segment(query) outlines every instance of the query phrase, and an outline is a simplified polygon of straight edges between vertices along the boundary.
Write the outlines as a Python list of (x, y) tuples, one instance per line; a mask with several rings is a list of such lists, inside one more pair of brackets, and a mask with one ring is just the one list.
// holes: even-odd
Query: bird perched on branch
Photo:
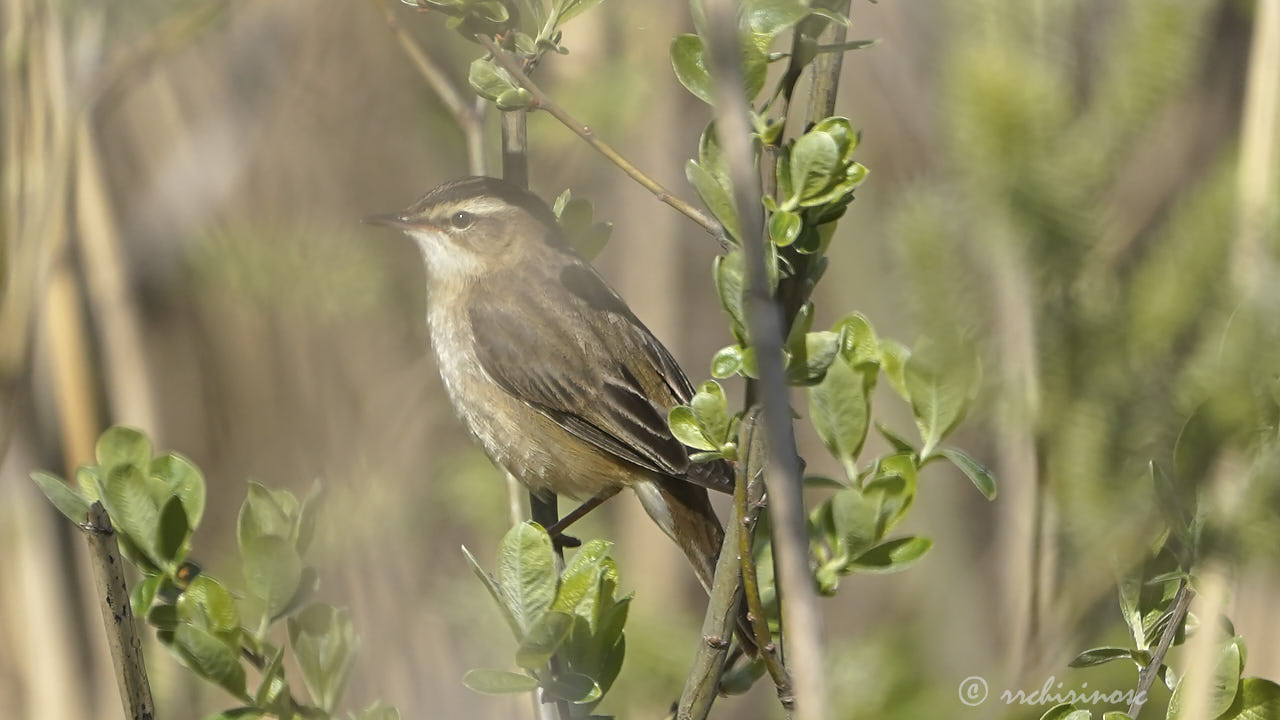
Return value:
[(724, 460), (692, 464), (688, 449), (673, 436), (666, 421), (671, 407), (690, 402), (695, 390), (669, 352), (590, 265), (566, 242), (553, 211), (537, 196), (503, 180), (475, 176), (439, 185), (403, 212), (371, 217), (365, 221), (399, 229), (417, 241), (428, 272), (428, 325), (441, 376), (455, 410), (492, 460), (534, 492), (550, 492), (587, 501), (569, 520), (624, 488), (634, 489), (648, 515), (686, 554), (701, 584), (709, 591), (724, 531), (711, 506), (707, 489), (732, 492), (733, 470)]

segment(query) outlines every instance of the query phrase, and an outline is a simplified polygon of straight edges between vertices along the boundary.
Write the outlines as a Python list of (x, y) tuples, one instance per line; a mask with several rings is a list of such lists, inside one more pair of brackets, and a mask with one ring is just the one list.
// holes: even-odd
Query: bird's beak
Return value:
[(416, 225), (408, 221), (403, 213), (386, 213), (367, 216), (360, 221), (365, 224), (395, 228), (404, 231), (414, 229)]

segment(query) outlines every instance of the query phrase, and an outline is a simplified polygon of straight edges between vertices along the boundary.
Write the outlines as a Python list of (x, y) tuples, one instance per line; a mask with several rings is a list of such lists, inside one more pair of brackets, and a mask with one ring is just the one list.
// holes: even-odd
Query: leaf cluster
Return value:
[(567, 702), (571, 718), (603, 720), (592, 713), (619, 674), (625, 654), (624, 628), (631, 596), (617, 597), (618, 568), (610, 553), (612, 543), (594, 539), (581, 546), (558, 574), (552, 541), (546, 531), (536, 523), (526, 522), (512, 528), (499, 543), (496, 574), (487, 573), (464, 546), (463, 554), (498, 606), (518, 642), (514, 660), (521, 672), (475, 668), (464, 676), (464, 683), (475, 691), (490, 694), (522, 693), (540, 689), (542, 702)]
[[(38, 471), (31, 477), (58, 509), (76, 524), (84, 523), (90, 504), (100, 501), (112, 521), (121, 553), (143, 576), (130, 595), (131, 610), (155, 628), (157, 639), (196, 675), (223, 688), (243, 704), (210, 718), (334, 718), (356, 653), (357, 641), (347, 610), (309, 600), (319, 584), (316, 572), (301, 560), (314, 534), (320, 488), (318, 482), (301, 501), (292, 493), (252, 482), (238, 517), (237, 536), (246, 593), (233, 592), (190, 559), (192, 533), (198, 528), (205, 508), (206, 486), (202, 472), (188, 459), (172, 451), (155, 456), (149, 440), (139, 430), (112, 426), (96, 441), (96, 465), (82, 466), (76, 472), (77, 489), (52, 474)], [(290, 648), (311, 700), (305, 703), (294, 698), (285, 672), (284, 657)], [(355, 720), (398, 720), (397, 710), (376, 703), (363, 711), (348, 715)], [(288, 645), (273, 643), (270, 630), (281, 620), (287, 621)], [(256, 687), (250, 687), (244, 662), (248, 661), (260, 673)], [(258, 619), (252, 630), (245, 623), (247, 618)]]
[[(1179, 676), (1158, 655), (1157, 645), (1174, 623), (1171, 648), (1181, 645), (1196, 632), (1214, 632), (1217, 656), (1212, 669), (1207, 717), (1223, 720), (1242, 718), (1261, 720), (1280, 718), (1280, 685), (1264, 678), (1243, 676), (1247, 652), (1244, 638), (1237, 634), (1231, 621), (1225, 616), (1203, 620), (1190, 612), (1180, 612), (1175, 604), (1179, 592), (1189, 592), (1199, 584), (1197, 568), (1204, 556), (1203, 534), (1206, 514), (1198, 489), (1178, 471), (1175, 457), (1175, 472), (1167, 475), (1155, 462), (1149, 464), (1149, 476), (1165, 525), (1145, 562), (1118, 582), (1120, 613), (1132, 640), (1131, 647), (1103, 646), (1084, 650), (1069, 663), (1076, 668), (1092, 667), (1120, 660), (1130, 660), (1141, 672), (1158, 662), (1157, 675), (1172, 693), (1166, 715), (1167, 720), (1175, 720), (1186, 716), (1187, 675)], [(1090, 712), (1065, 703), (1050, 710), (1041, 720), (1088, 720)], [(1119, 720), (1130, 716), (1116, 712), (1103, 714), (1104, 720)]]
[[(403, 0), (408, 4), (424, 9), (435, 10), (448, 16), (447, 25), (469, 40), (479, 35), (501, 38), (505, 46), (523, 62), (526, 71), (536, 65), (545, 53), (568, 54), (569, 50), (561, 44), (563, 24), (598, 5), (602, 0)], [(477, 94), (495, 103), (504, 112), (529, 107), (533, 97), (489, 56), (485, 55), (471, 62), (468, 82)]]

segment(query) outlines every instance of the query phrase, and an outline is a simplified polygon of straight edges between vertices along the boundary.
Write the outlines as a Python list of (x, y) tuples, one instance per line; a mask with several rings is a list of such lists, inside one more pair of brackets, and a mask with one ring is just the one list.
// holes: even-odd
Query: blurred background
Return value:
[[(195, 556), (233, 587), (234, 517), (250, 479), (303, 492), (318, 477), (327, 493), (312, 558), (322, 577), (319, 598), (351, 609), (363, 646), (346, 700), (354, 708), (381, 697), (411, 718), (527, 718), (529, 700), (474, 696), (459, 681), (467, 668), (509, 663), (513, 641), (457, 546), (490, 561), (508, 520), (505, 484), (453, 418), (427, 350), (421, 263), (407, 239), (359, 225), (362, 215), (402, 208), (434, 184), (468, 173), (464, 135), (410, 60), (378, 0), (4, 0), (0, 8), (0, 394), (0, 706), (10, 718), (121, 717), (82, 542), (26, 477), (36, 467), (65, 474), (92, 458), (92, 441), (109, 423), (133, 424), (203, 468), (211, 493)], [(954, 441), (996, 472), (1001, 496), (990, 505), (951, 467), (929, 466), (906, 530), (933, 538), (936, 547), (906, 574), (851, 577), (825, 608), (832, 693), (839, 718), (1037, 718), (1045, 709), (999, 703), (1000, 689), (1039, 689), (1051, 675), (1068, 688), (1129, 689), (1136, 683), (1132, 665), (1068, 671), (1065, 663), (1088, 646), (1127, 643), (1115, 597), (1115, 573), (1144, 557), (1156, 515), (1146, 463), (1174, 461), (1201, 480), (1221, 526), (1236, 529), (1223, 560), (1226, 611), (1249, 644), (1247, 674), (1280, 679), (1280, 486), (1275, 458), (1258, 454), (1280, 404), (1280, 285), (1277, 280), (1280, 3), (1270, 0), (854, 0), (850, 38), (880, 38), (879, 45), (846, 56), (838, 110), (864, 132), (857, 159), (872, 170), (832, 244), (832, 266), (816, 297), (819, 326), (859, 309), (885, 334), (909, 343), (932, 329), (960, 328), (976, 337), (984, 355), (984, 393)], [(731, 341), (709, 278), (715, 244), (548, 117), (531, 117), (532, 186), (548, 201), (570, 187), (616, 228), (597, 265), (697, 382), (709, 376), (710, 354)], [(666, 48), (691, 22), (682, 0), (610, 1), (568, 25), (568, 57), (550, 56), (536, 73), (545, 90), (645, 170), (688, 199), (683, 169), (711, 112), (675, 81)], [(680, 693), (706, 601), (681, 557), (627, 493), (606, 504), (575, 535), (614, 539), (626, 590), (635, 590), (624, 670), (601, 710), (627, 718), (661, 718)], [(198, 718), (234, 702), (192, 678), (148, 638), (159, 718)], [(443, 18), (395, 4), (390, 15), (458, 88), (479, 49), (444, 28)], [(713, 717), (781, 718), (766, 679), (748, 697), (722, 699)], [(876, 417), (905, 434), (913, 420), (881, 383)], [(960, 704), (956, 687), (967, 676), (985, 677), (993, 697), (976, 709)], [(806, 422), (796, 423), (812, 471), (836, 471)], [(497, 118), (487, 114), (488, 172), (498, 173)]]

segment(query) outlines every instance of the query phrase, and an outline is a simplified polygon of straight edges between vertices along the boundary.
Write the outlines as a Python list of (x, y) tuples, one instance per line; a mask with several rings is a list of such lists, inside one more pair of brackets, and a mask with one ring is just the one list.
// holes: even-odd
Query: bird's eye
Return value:
[(475, 217), (472, 213), (460, 211), (453, 214), (450, 218), (450, 224), (456, 229), (463, 230), (468, 228), (474, 223)]

